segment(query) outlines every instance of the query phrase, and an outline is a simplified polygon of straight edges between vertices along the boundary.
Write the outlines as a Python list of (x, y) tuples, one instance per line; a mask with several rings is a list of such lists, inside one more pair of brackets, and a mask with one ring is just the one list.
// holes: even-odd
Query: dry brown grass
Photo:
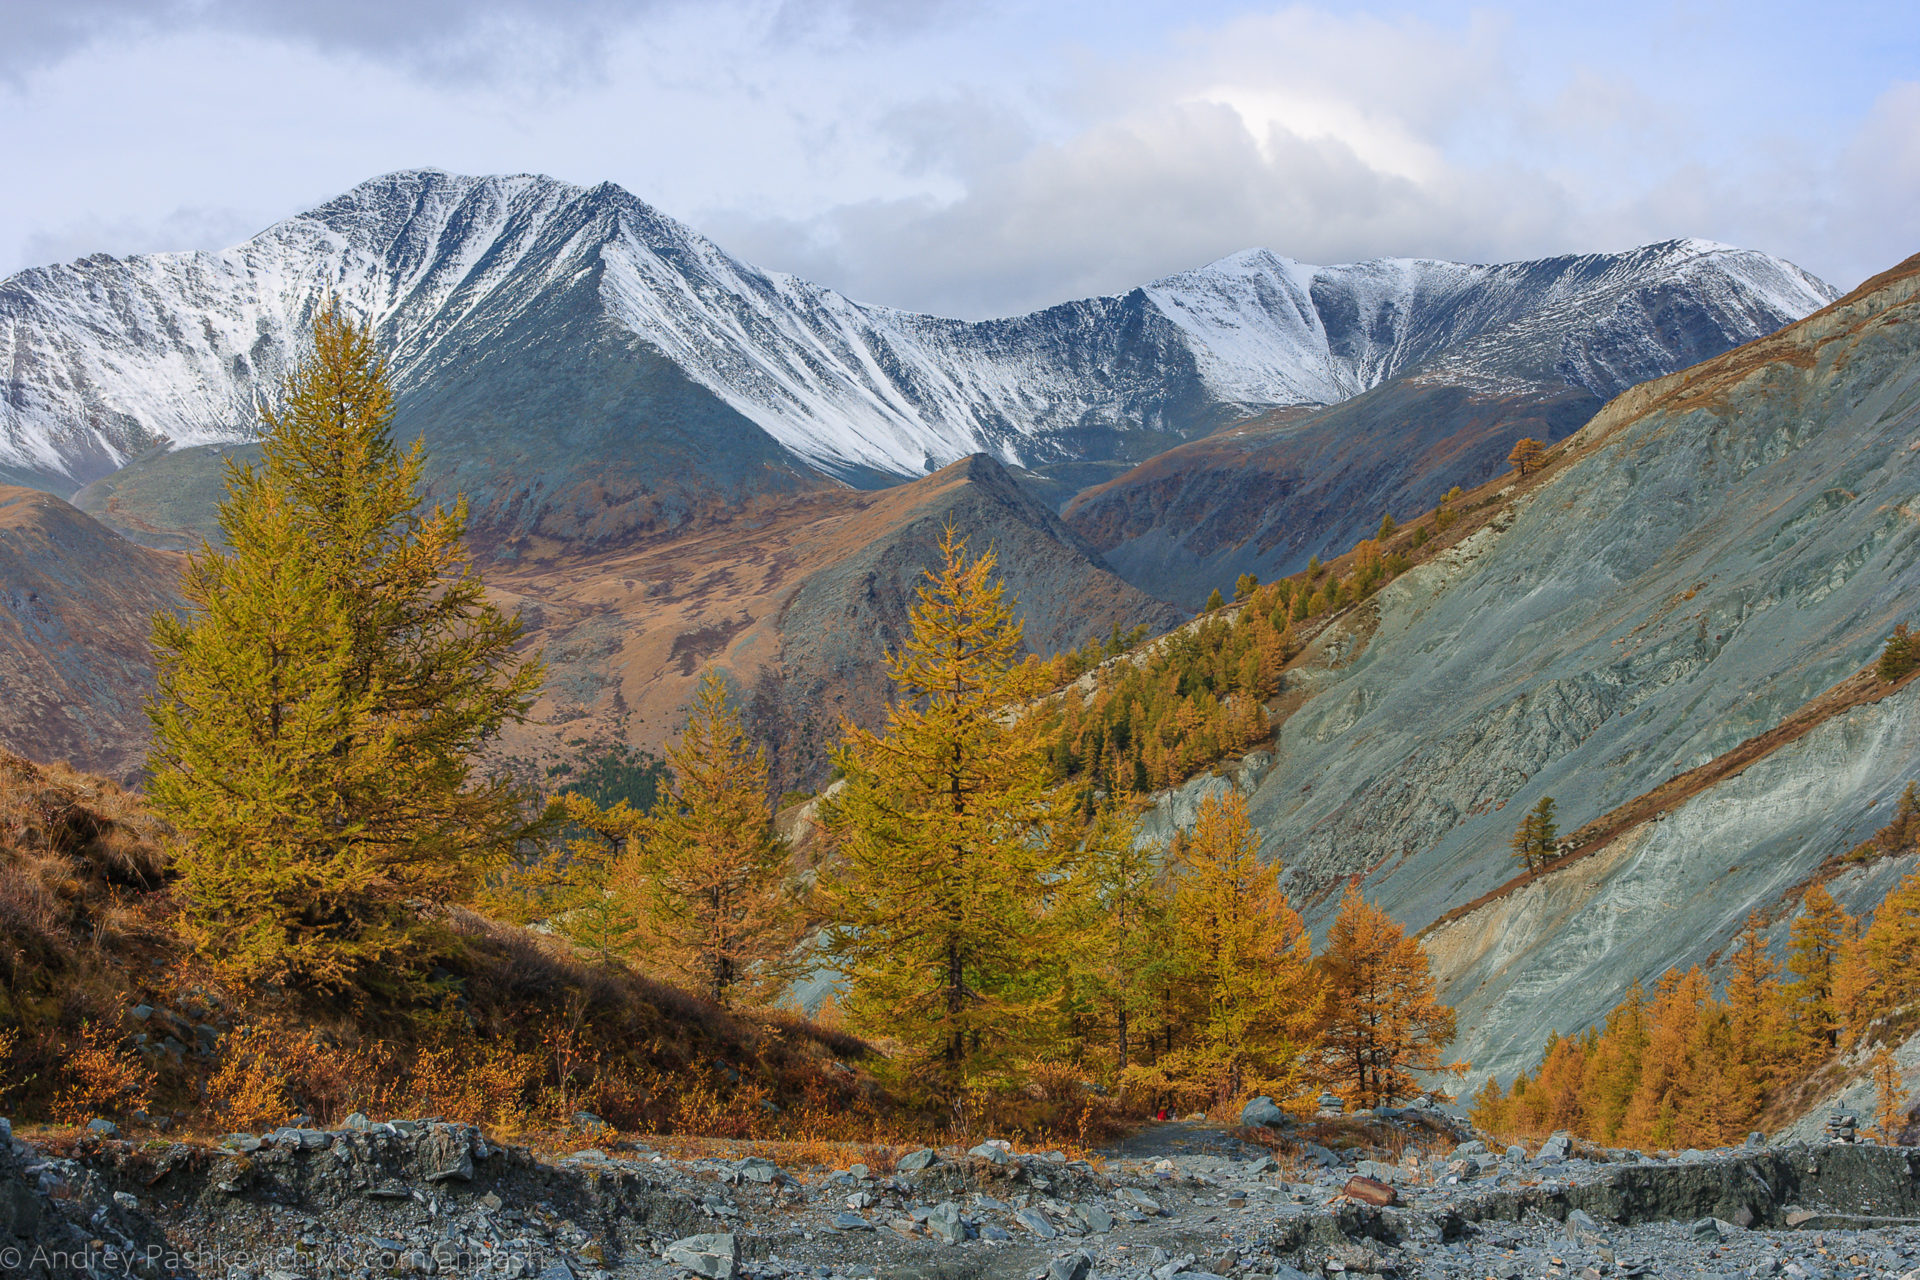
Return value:
[[(0, 1091), (17, 1117), (75, 1122), (156, 1107), (207, 1133), (282, 1124), (302, 1114), (333, 1124), (355, 1110), (376, 1116), (437, 1115), (524, 1135), (556, 1133), (580, 1110), (599, 1113), (620, 1128), (824, 1141), (867, 1137), (875, 1128), (870, 1083), (854, 1065), (871, 1052), (859, 1039), (790, 1014), (737, 1014), (622, 967), (591, 963), (559, 942), (458, 909), (442, 913), (444, 993), (430, 1006), (381, 1004), (369, 994), (329, 1004), (290, 990), (224, 990), (179, 936), (167, 884), (167, 828), (144, 809), (140, 797), (106, 781), (0, 752)], [(195, 1052), (208, 1024), (223, 1034), (213, 1055)], [(144, 1023), (129, 1016), (138, 1003), (158, 1009)]]
[[(103, 1113), (126, 1125), (136, 1109), (169, 1115), (194, 1134), (263, 1129), (305, 1118), (334, 1126), (356, 1111), (378, 1119), (430, 1115), (477, 1124), (542, 1145), (610, 1140), (571, 1124), (577, 1112), (592, 1112), (619, 1133), (647, 1133), (659, 1141), (783, 1145), (820, 1162), (891, 1167), (893, 1149), (938, 1144), (955, 1138), (954, 1117), (890, 1097), (866, 1069), (876, 1050), (847, 1031), (784, 1011), (730, 1011), (683, 990), (577, 952), (563, 941), (457, 909), (441, 912), (440, 993), (428, 1004), (394, 1005), (369, 994), (329, 1002), (295, 991), (224, 988), (178, 935), (166, 879), (166, 829), (114, 784), (0, 755), (0, 1091), (18, 1119), (79, 1122)], [(1031, 1147), (1085, 1151), (1129, 1123), (1112, 1101), (1091, 1093), (1074, 1070), (1041, 1067), (1022, 1089), (988, 1097), (964, 1117), (957, 1136), (1004, 1135)], [(220, 1035), (212, 1053), (199, 1051), (210, 1027)]]

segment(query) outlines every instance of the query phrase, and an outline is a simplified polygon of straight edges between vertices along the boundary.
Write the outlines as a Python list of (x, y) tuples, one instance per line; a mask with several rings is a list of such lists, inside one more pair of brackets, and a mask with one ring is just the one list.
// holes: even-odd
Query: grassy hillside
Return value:
[(869, 1049), (852, 1037), (792, 1016), (734, 1014), (617, 964), (596, 964), (551, 938), (458, 909), (447, 912), (436, 999), (404, 1008), (358, 999), (318, 1004), (289, 991), (241, 992), (225, 988), (180, 940), (168, 831), (135, 794), (109, 781), (0, 752), (0, 1110), (26, 1121), (80, 1123), (96, 1115), (209, 1132), (277, 1126), (303, 1115), (328, 1125), (352, 1113), (442, 1115), (515, 1132), (557, 1131), (587, 1111), (622, 1129), (821, 1139), (911, 1133), (917, 1121), (890, 1108), (858, 1066)]

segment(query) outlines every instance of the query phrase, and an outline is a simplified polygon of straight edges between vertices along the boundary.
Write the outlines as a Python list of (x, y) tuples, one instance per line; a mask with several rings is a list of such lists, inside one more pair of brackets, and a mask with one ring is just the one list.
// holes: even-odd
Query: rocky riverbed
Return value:
[(109, 1126), (42, 1144), (0, 1138), (0, 1275), (189, 1276), (255, 1280), (477, 1275), (515, 1280), (612, 1280), (616, 1277), (882, 1280), (1153, 1280), (1322, 1276), (1477, 1277), (1784, 1276), (1792, 1280), (1920, 1274), (1920, 1149), (1795, 1142), (1665, 1157), (1581, 1149), (1560, 1136), (1534, 1149), (1496, 1150), (1434, 1116), (1404, 1112), (1273, 1134), (1184, 1124), (1154, 1126), (1091, 1160), (984, 1143), (969, 1150), (901, 1152), (891, 1169), (786, 1167), (761, 1155), (685, 1160), (625, 1140), (555, 1158), (494, 1140), (471, 1127), (421, 1119), (231, 1136), (217, 1146), (122, 1137)]

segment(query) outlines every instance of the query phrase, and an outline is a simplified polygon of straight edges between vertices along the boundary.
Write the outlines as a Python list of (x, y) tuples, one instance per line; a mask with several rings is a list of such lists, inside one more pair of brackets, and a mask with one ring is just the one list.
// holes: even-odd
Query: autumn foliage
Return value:
[(1148, 792), (1175, 785), (1205, 767), (1265, 741), (1271, 734), (1265, 703), (1280, 691), (1283, 667), (1301, 650), (1296, 626), (1368, 598), (1409, 566), (1404, 552), (1387, 550), (1379, 539), (1358, 542), (1345, 575), (1327, 575), (1315, 559), (1305, 575), (1262, 585), (1250, 574), (1236, 582), (1237, 611), (1207, 617), (1152, 644), (1141, 653), (1128, 654), (1117, 627), (1111, 640), (1047, 659), (1029, 658), (1037, 686), (1056, 688), (1093, 671), (1091, 696), (1061, 698), (1047, 713), (1044, 729), (1052, 778), (1091, 792)]
[[(1140, 1102), (1210, 1108), (1257, 1092), (1296, 1102), (1323, 1082), (1322, 1038), (1339, 1023), (1303, 922), (1280, 886), (1282, 866), (1262, 857), (1244, 797), (1230, 790), (1204, 799), (1192, 827), (1163, 850), (1141, 842), (1133, 815), (1138, 799), (1125, 787), (1060, 787), (1047, 771), (1047, 736), (1033, 705), (1017, 699), (1032, 689), (1033, 665), (1015, 663), (1018, 631), (987, 554), (977, 558), (950, 532), (914, 612), (914, 631), (894, 661), (897, 700), (884, 734), (849, 729), (845, 790), (822, 806), (842, 864), (824, 880), (831, 953), (848, 984), (844, 1006), (854, 1028), (897, 1048), (897, 1071), (954, 1112), (1066, 1067)], [(1424, 954), (1381, 918), (1367, 917), (1368, 930), (1333, 971), (1363, 990), (1373, 1037), (1366, 1051), (1368, 1097), (1406, 1096), (1419, 1090), (1409, 1071), (1424, 1068), (1451, 1033), (1450, 1015), (1434, 1004)], [(1250, 587), (1247, 637), (1285, 620), (1278, 596)]]
[(1134, 1086), (1188, 1105), (1215, 1103), (1255, 1093), (1290, 1099), (1301, 1094), (1312, 1077), (1310, 1060), (1325, 1008), (1325, 981), (1314, 966), (1307, 929), (1279, 886), (1280, 865), (1261, 861), (1242, 795), (1231, 793), (1203, 801), (1191, 833), (1176, 841), (1171, 851), (1173, 948), (1179, 960), (1166, 976), (1162, 1050), (1149, 1062), (1132, 1065), (1124, 1078)]
[[(1647, 1148), (1705, 1147), (1736, 1142), (1758, 1125), (1774, 1101), (1792, 1093), (1840, 1054), (1872, 1043), (1920, 1006), (1920, 873), (1914, 873), (1887, 895), (1864, 930), (1818, 882), (1808, 887), (1789, 928), (1784, 967), (1768, 956), (1762, 919), (1752, 915), (1732, 946), (1726, 990), (1718, 997), (1699, 968), (1666, 973), (1650, 995), (1636, 985), (1600, 1027), (1572, 1037), (1550, 1036), (1541, 1065), (1503, 1089), (1491, 1079), (1475, 1098), (1474, 1123), (1497, 1133), (1540, 1136), (1562, 1128), (1607, 1145)], [(1908, 785), (1890, 823), (1860, 848), (1890, 855), (1920, 848), (1920, 789)], [(1904, 1098), (1891, 1059), (1876, 1054), (1873, 1073), (1884, 1103), (1878, 1124), (1887, 1133), (1900, 1125), (1895, 1111)]]
[(768, 771), (764, 752), (749, 744), (722, 680), (711, 672), (701, 682), (681, 738), (668, 751), (671, 780), (645, 822), (638, 825), (634, 856), (616, 862), (609, 878), (609, 895), (626, 904), (635, 921), (633, 948), (650, 970), (722, 1004), (769, 1004), (791, 974), (788, 957), (798, 939), (798, 911), (783, 883), (788, 851), (776, 835), (767, 803)]
[(417, 495), (424, 461), (419, 443), (403, 453), (394, 442), (391, 378), (368, 329), (330, 304), (315, 317), (314, 348), (285, 379), (277, 406), (265, 411), (260, 468), (229, 461), (219, 520), (228, 551), (204, 543), (190, 558), (182, 582), (186, 611), (155, 616), (156, 689), (152, 704), (151, 801), (186, 837), (178, 854), (187, 929), (233, 980), (293, 985), (318, 994), (407, 987), (439, 938), (430, 908), (461, 900), (520, 834), (524, 797), (513, 783), (477, 768), (478, 753), (508, 724), (523, 718), (542, 676), (539, 661), (517, 653), (521, 624), (489, 602), (464, 550), (465, 502), (422, 512)]
[(1006, 1076), (1010, 1065), (1032, 1055), (1049, 1023), (1055, 996), (1034, 965), (1052, 947), (1046, 903), (1077, 837), (1077, 825), (1061, 792), (1048, 786), (1033, 716), (1014, 711), (1033, 691), (1020, 659), (1021, 630), (995, 571), (992, 552), (973, 557), (951, 526), (942, 539), (943, 563), (929, 572), (911, 612), (912, 633), (889, 663), (897, 697), (883, 734), (848, 725), (840, 758), (846, 788), (822, 805), (822, 820), (835, 841), (840, 863), (821, 886), (832, 930), (828, 951), (849, 982), (847, 1009), (856, 1028), (897, 1041), (903, 1075), (950, 1105)]
[(1424, 952), (1387, 913), (1366, 902), (1355, 887), (1349, 885), (1320, 962), (1328, 984), (1327, 1012), (1321, 1053), (1325, 1076), (1345, 1098), (1367, 1107), (1418, 1094), (1422, 1088), (1412, 1072), (1448, 1069), (1441, 1052), (1455, 1035), (1455, 1011), (1437, 1000), (1435, 984)]
[(1920, 667), (1920, 636), (1915, 636), (1905, 622), (1897, 625), (1885, 644), (1877, 665), (1877, 673), (1882, 680), (1889, 683), (1899, 680)]

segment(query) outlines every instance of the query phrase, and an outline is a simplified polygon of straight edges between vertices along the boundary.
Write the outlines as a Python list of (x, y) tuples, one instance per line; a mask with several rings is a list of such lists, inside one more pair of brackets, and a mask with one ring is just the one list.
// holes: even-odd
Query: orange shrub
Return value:
[(54, 1117), (65, 1124), (82, 1124), (93, 1117), (146, 1108), (154, 1080), (153, 1075), (137, 1062), (115, 1035), (90, 1022), (82, 1024), (78, 1045), (69, 1045), (64, 1064), (66, 1079), (52, 1106)]

